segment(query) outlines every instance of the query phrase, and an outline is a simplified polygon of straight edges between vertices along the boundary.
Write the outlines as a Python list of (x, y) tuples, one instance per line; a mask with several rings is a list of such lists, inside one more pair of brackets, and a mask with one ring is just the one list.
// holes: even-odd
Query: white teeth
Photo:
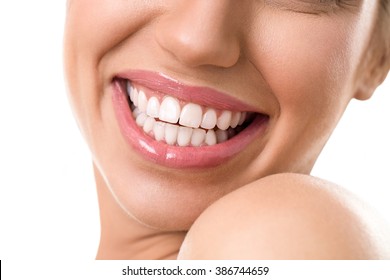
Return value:
[(137, 125), (141, 127), (143, 127), (145, 123), (145, 122), (148, 117), (146, 114), (142, 113), (141, 113), (137, 116), (136, 121)]
[(161, 141), (165, 139), (165, 123), (158, 121), (156, 122), (155, 123), (153, 129), (154, 138), (158, 141)]
[(217, 140), (215, 131), (213, 130), (208, 130), (207, 134), (206, 132), (205, 142), (208, 146), (213, 145), (217, 144)]
[(238, 124), (241, 117), (241, 113), (240, 112), (236, 112), (232, 114), (231, 123), (230, 122), (230, 127), (234, 128), (237, 127)]
[(246, 118), (246, 112), (242, 112), (244, 113), (241, 113), (240, 119), (238, 125), (242, 125), (244, 122)]
[(132, 113), (137, 125), (142, 128), (144, 132), (148, 134), (157, 141), (164, 141), (169, 145), (177, 145), (182, 147), (191, 146), (196, 147), (206, 145), (214, 145), (218, 143), (222, 143), (235, 136), (243, 128), (233, 129), (245, 122), (247, 116), (247, 112), (233, 112), (226, 110), (219, 113), (219, 117), (217, 117), (217, 111), (210, 108), (202, 108), (199, 104), (188, 103), (181, 109), (179, 101), (175, 98), (168, 96), (164, 98), (161, 104), (157, 97), (153, 96), (148, 99), (144, 91), (138, 90), (132, 86), (130, 82), (127, 82), (126, 89), (132, 103), (131, 105)]
[(207, 129), (212, 129), (216, 126), (217, 122), (217, 116), (216, 111), (212, 109), (208, 109), (204, 115), (201, 123), (201, 127)]
[(179, 123), (181, 125), (194, 128), (198, 128), (200, 126), (202, 119), (202, 109), (200, 105), (190, 103), (185, 105), (181, 111), (181, 113)]
[(191, 142), (191, 138), (193, 129), (188, 127), (179, 127), (177, 140), (177, 144), (180, 146), (188, 146)]
[(154, 118), (150, 117), (148, 117), (145, 122), (143, 126), (143, 128), (144, 132), (149, 133), (153, 130), (154, 126), (154, 125), (156, 122), (156, 120)]
[(131, 101), (134, 102), (134, 97), (133, 99), (134, 94), (134, 90), (130, 82), (128, 81), (126, 84), (126, 86), (127, 92), (129, 96)]
[(165, 97), (160, 107), (159, 118), (161, 120), (166, 122), (173, 123), (173, 124), (178, 122), (180, 114), (180, 107), (179, 103), (175, 98), (171, 97)]
[(193, 129), (193, 132), (191, 138), (191, 145), (196, 147), (201, 145), (204, 142), (206, 133), (205, 130), (201, 129)]
[(219, 143), (226, 142), (224, 141), (228, 140), (228, 131), (224, 130), (222, 130), (218, 129), (216, 132), (217, 142)]
[(138, 90), (136, 88), (132, 87), (131, 86), (130, 97), (131, 100), (135, 106), (138, 106)]
[(148, 102), (147, 106), (147, 110), (146, 111), (149, 116), (154, 118), (158, 118), (159, 116), (160, 105), (158, 99), (155, 97), (151, 97)]
[(148, 102), (148, 101), (145, 94), (141, 89), (138, 93), (138, 107), (140, 111), (146, 113)]
[(222, 130), (225, 130), (229, 128), (231, 120), (232, 114), (232, 112), (230, 111), (226, 111), (226, 110), (221, 113), (222, 114), (218, 117), (217, 122), (217, 127)]
[(135, 120), (141, 112), (139, 110), (137, 106), (133, 111), (132, 113), (134, 118)]
[(165, 139), (166, 143), (170, 145), (174, 145), (176, 142), (178, 134), (178, 128), (180, 128), (176, 125), (170, 124), (166, 124), (165, 127)]

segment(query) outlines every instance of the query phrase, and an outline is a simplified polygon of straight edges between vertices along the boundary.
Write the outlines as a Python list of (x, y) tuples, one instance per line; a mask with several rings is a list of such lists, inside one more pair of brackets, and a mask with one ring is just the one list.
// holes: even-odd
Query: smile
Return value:
[(255, 112), (251, 107), (232, 97), (208, 88), (195, 87), (184, 85), (163, 75), (151, 72), (137, 71), (117, 75), (113, 82), (113, 105), (122, 134), (132, 147), (149, 160), (168, 167), (181, 168), (195, 168), (216, 166), (225, 162), (241, 151), (262, 133), (264, 133), (268, 119), (267, 115)]
[(130, 105), (132, 113), (137, 125), (146, 133), (157, 141), (164, 141), (169, 145), (174, 145), (183, 147), (188, 146), (197, 147), (206, 145), (210, 146), (225, 142), (233, 137), (245, 128), (242, 124), (248, 123), (253, 115), (246, 112), (234, 112), (227, 110), (218, 110), (214, 108), (203, 107), (199, 104), (183, 102), (169, 95), (161, 96), (159, 95), (147, 96), (148, 90), (137, 89), (129, 80), (126, 84), (127, 93), (130, 99)]

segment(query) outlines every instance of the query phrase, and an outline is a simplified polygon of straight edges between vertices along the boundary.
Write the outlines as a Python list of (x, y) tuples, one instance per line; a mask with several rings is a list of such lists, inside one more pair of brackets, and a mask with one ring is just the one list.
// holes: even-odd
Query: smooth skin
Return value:
[(197, 220), (187, 235), (180, 252), (179, 259), (333, 259), (388, 259), (390, 255), (390, 229), (384, 221), (380, 219), (376, 213), (361, 201), (340, 187), (325, 181), (305, 175), (285, 173), (269, 176), (245, 186), (225, 196), (208, 208)]
[[(166, 0), (146, 1), (78, 0), (69, 1), (65, 34), (65, 69), (69, 90), (69, 98), (81, 131), (91, 149), (99, 198), (101, 222), (101, 238), (97, 259), (176, 259), (188, 229), (189, 234), (180, 253), (180, 258), (316, 258), (346, 256), (353, 258), (381, 258), (388, 255), (376, 252), (376, 244), (383, 242), (372, 235), (360, 236), (359, 230), (341, 231), (338, 226), (342, 223), (364, 225), (367, 232), (375, 232), (377, 228), (366, 221), (367, 215), (353, 214), (356, 208), (348, 206), (354, 199), (338, 198), (339, 190), (324, 194), (308, 176), (319, 154), (351, 99), (368, 99), (387, 75), (390, 63), (388, 25), (388, 14), (384, 13), (379, 0), (310, 1), (304, 0), (244, 0)], [(270, 119), (265, 135), (254, 141), (232, 160), (212, 169), (187, 170), (162, 167), (145, 159), (130, 147), (120, 132), (111, 100), (111, 84), (116, 74), (129, 69), (161, 72), (186, 84), (213, 88), (254, 106), (257, 110), (267, 113)], [(292, 234), (312, 236), (300, 249), (280, 238), (282, 246), (270, 246), (267, 250), (231, 255), (237, 248), (222, 250), (223, 245), (240, 244), (240, 232), (245, 231), (253, 240), (272, 244), (271, 233), (279, 227), (284, 230), (294, 220), (298, 220)], [(320, 232), (314, 225), (315, 217), (326, 217), (337, 212), (341, 213), (339, 220), (327, 227), (329, 234), (321, 234), (321, 238), (344, 240), (346, 235), (359, 234), (347, 248), (359, 248), (344, 255), (344, 249), (333, 246), (317, 247), (307, 254), (305, 248), (313, 245)], [(230, 215), (224, 217), (225, 224), (217, 225), (213, 223), (216, 213), (231, 213), (232, 209), (246, 209), (245, 224), (238, 228)], [(195, 237), (207, 234), (225, 234), (226, 230), (232, 234), (223, 235), (232, 239), (220, 244)], [(280, 173), (306, 174), (286, 186), (286, 175), (275, 175), (272, 182), (265, 178)], [(279, 214), (299, 202), (305, 202), (300, 211), (292, 211), (288, 219)], [(211, 253), (200, 250), (202, 242), (212, 248)], [(312, 211), (313, 205), (324, 205), (311, 215), (302, 214)], [(372, 248), (374, 253), (361, 254), (360, 248)], [(306, 218), (311, 226), (307, 228), (299, 226)], [(259, 218), (262, 228), (254, 228)], [(309, 193), (302, 201), (301, 193)], [(259, 203), (246, 203), (254, 199)], [(274, 208), (286, 204), (284, 209)], [(258, 235), (268, 238), (259, 240)]]

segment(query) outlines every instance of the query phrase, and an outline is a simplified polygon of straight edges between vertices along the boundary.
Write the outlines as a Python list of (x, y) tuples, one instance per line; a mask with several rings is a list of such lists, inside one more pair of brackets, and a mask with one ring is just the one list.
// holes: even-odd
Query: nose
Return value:
[(236, 64), (240, 57), (239, 22), (239, 18), (237, 14), (237, 3), (242, 1), (230, 0), (179, 0), (177, 1), (170, 1), (175, 3), (174, 7), (161, 16), (156, 25), (156, 40), (163, 50), (169, 53), (179, 61), (185, 65), (193, 67), (203, 65), (210, 65), (227, 68)]

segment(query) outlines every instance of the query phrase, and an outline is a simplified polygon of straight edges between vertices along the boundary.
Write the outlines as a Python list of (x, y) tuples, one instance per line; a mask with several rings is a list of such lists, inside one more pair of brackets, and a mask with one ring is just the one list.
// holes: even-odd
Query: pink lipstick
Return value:
[[(112, 82), (112, 100), (117, 119), (122, 135), (132, 148), (147, 160), (163, 166), (177, 169), (190, 168), (209, 168), (223, 164), (241, 152), (253, 141), (265, 133), (268, 121), (268, 116), (259, 112), (250, 114), (244, 124), (237, 125), (232, 118), (229, 130), (228, 126), (222, 127), (224, 115), (232, 116), (235, 114), (256, 112), (255, 108), (226, 94), (207, 87), (189, 86), (159, 73), (144, 71), (128, 71), (117, 75)], [(187, 107), (202, 108), (209, 111), (215, 111), (218, 118), (215, 124), (215, 128), (207, 127), (200, 127), (200, 121), (191, 128), (180, 125), (182, 119), (187, 121), (189, 116), (180, 115), (180, 105), (176, 119), (170, 120), (166, 124), (164, 119), (158, 118), (158, 114), (152, 117), (147, 115), (146, 110), (147, 103), (140, 105), (146, 113), (138, 118), (132, 110), (138, 105), (137, 101), (133, 103), (129, 97), (129, 93), (126, 87), (129, 83), (138, 85), (142, 90), (142, 95), (155, 98), (154, 103), (167, 98), (177, 100), (179, 104), (191, 104)], [(156, 123), (166, 125), (166, 139), (160, 138), (153, 134), (153, 127)], [(185, 142), (179, 140), (184, 138), (180, 131), (190, 132), (189, 138)], [(230, 134), (229, 138), (225, 137), (221, 140), (217, 136)], [(204, 142), (196, 142), (199, 137), (205, 137)], [(144, 120), (149, 119), (149, 124), (144, 126)], [(143, 97), (140, 103), (148, 101)], [(201, 114), (202, 110), (195, 110)], [(191, 132), (193, 138), (198, 137), (191, 140)], [(166, 116), (167, 112), (163, 111)]]

